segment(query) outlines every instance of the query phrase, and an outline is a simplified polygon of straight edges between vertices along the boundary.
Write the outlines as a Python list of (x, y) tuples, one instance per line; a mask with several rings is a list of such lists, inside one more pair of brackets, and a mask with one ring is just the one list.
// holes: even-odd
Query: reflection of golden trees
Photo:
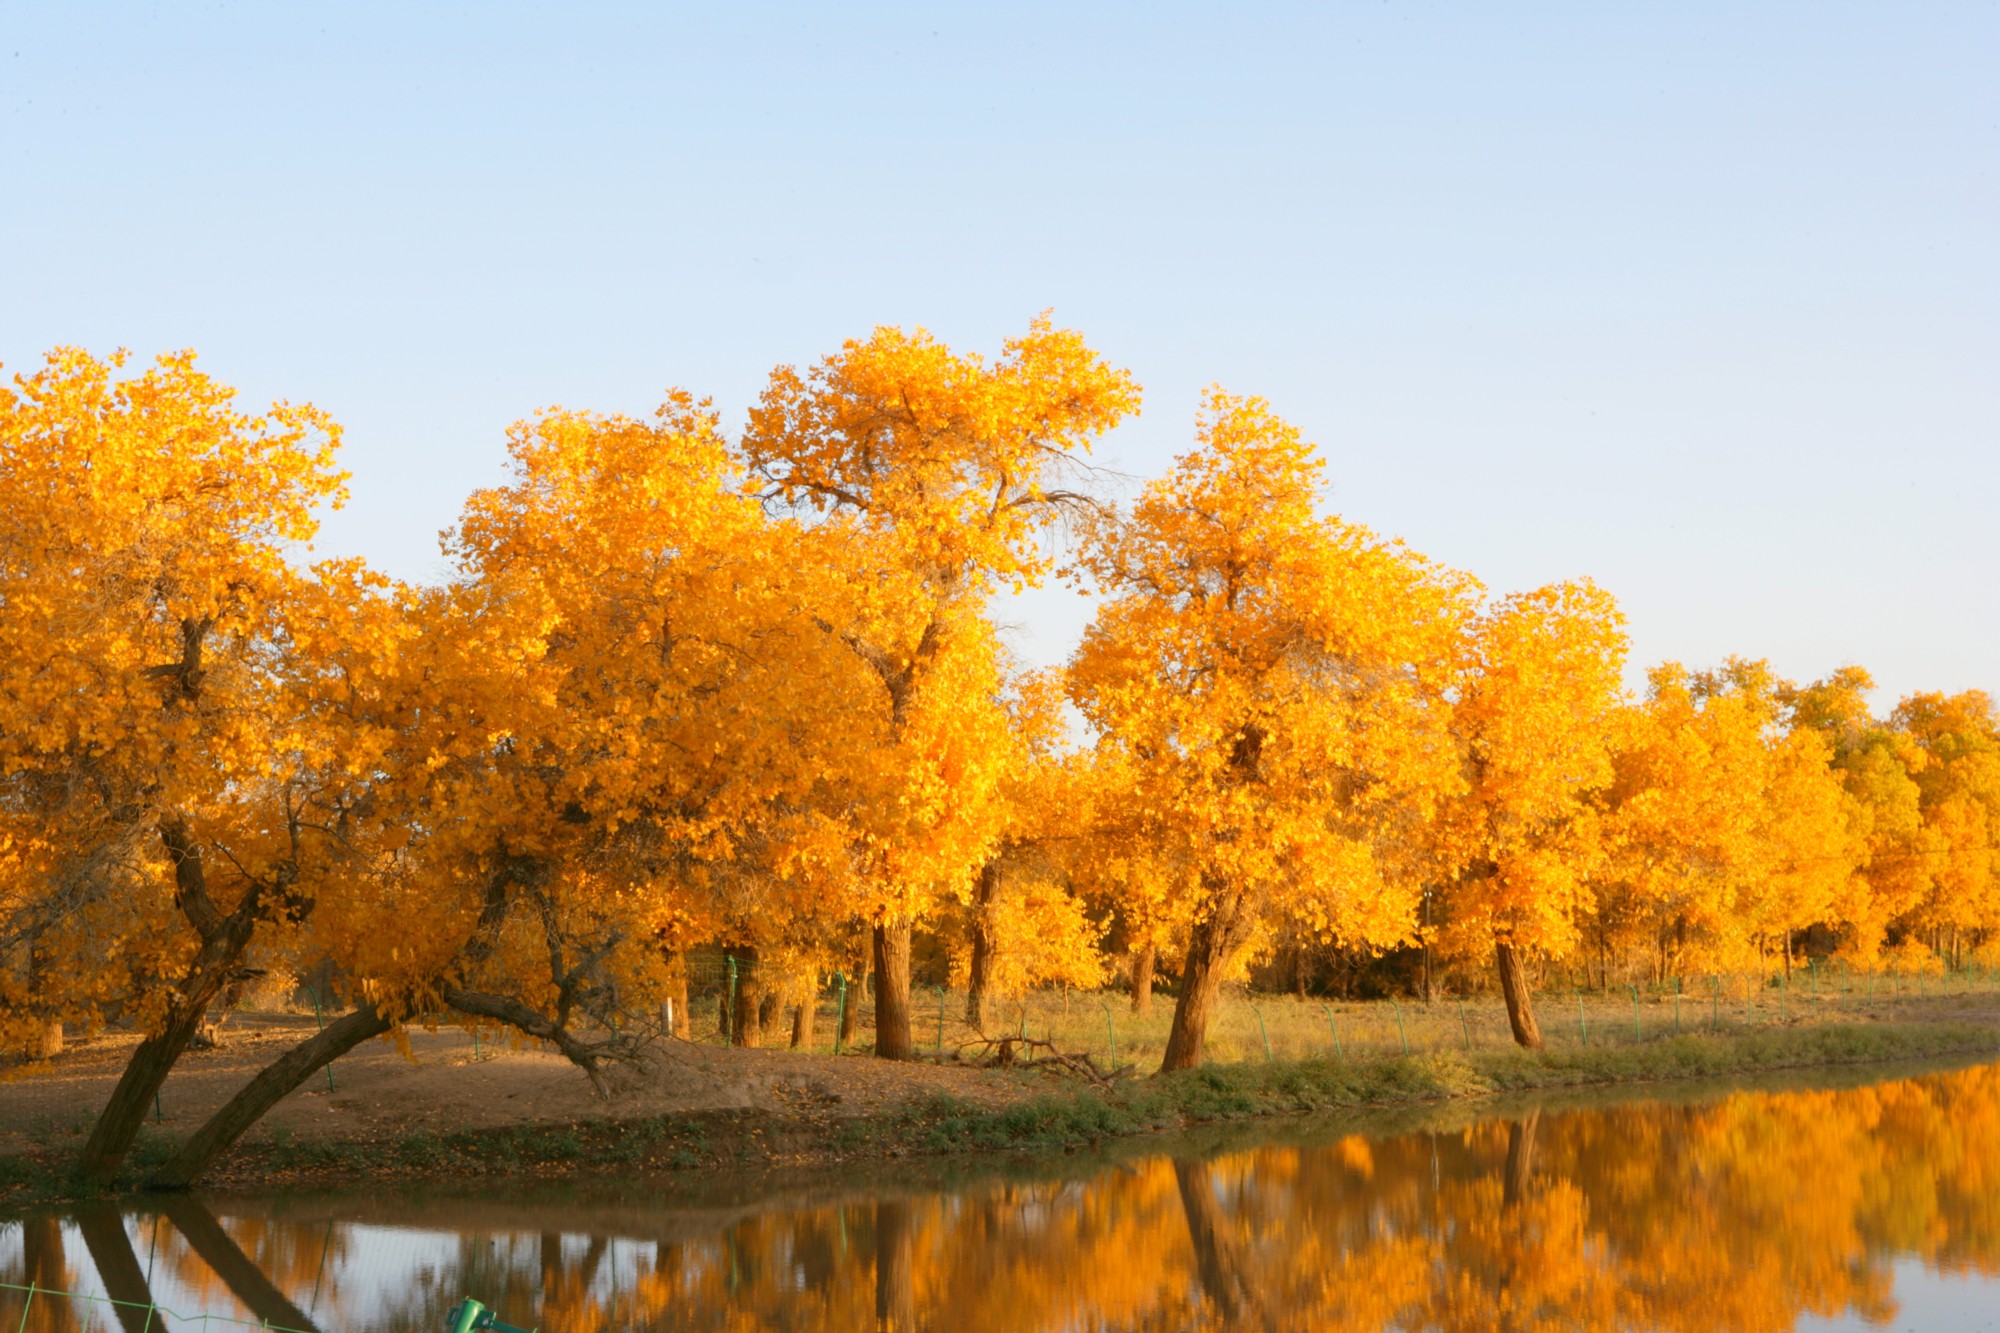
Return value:
[[(912, 1196), (757, 1213), (728, 1223), (691, 1224), (687, 1212), (626, 1215), (620, 1235), (480, 1230), (408, 1275), (355, 1269), (355, 1227), (243, 1215), (208, 1221), (177, 1203), (161, 1225), (160, 1261), (178, 1284), (274, 1313), (316, 1285), (323, 1246), (334, 1256), (316, 1312), (326, 1327), (430, 1331), (459, 1296), (471, 1293), (511, 1319), (559, 1333), (651, 1328), (743, 1333), (753, 1330), (1305, 1329), (1349, 1333), (1388, 1328), (1463, 1331), (1790, 1329), (1803, 1314), (1894, 1317), (1892, 1261), (1911, 1256), (1947, 1274), (2000, 1275), (2000, 1065), (1846, 1091), (1738, 1094), (1711, 1104), (1528, 1115), (1457, 1131), (1247, 1151), (1207, 1160), (1149, 1160), (1108, 1169), (1087, 1182), (1006, 1184), (955, 1196)], [(17, 1251), (0, 1243), (5, 1279), (75, 1280), (80, 1239), (109, 1286), (144, 1285), (121, 1219), (103, 1207), (62, 1226), (30, 1218)], [(231, 1251), (264, 1267), (262, 1280), (232, 1268)], [(632, 1238), (655, 1216), (658, 1242)], [(386, 1308), (361, 1294), (391, 1290)], [(69, 1333), (76, 1321), (33, 1326)]]

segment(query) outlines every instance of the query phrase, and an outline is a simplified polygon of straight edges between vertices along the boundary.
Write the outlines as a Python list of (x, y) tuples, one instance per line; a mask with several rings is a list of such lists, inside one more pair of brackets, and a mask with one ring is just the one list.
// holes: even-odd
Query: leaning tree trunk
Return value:
[(1228, 962), (1249, 937), (1253, 914), (1246, 903), (1237, 902), (1218, 908), (1192, 927), (1171, 1029), (1160, 1072), (1194, 1068), (1202, 1061), (1207, 1024)]
[(1131, 963), (1131, 1011), (1137, 1016), (1145, 1017), (1151, 1014), (1157, 953), (1156, 947), (1149, 943), (1134, 952)]
[(145, 1182), (150, 1189), (182, 1189), (190, 1187), (262, 1117), (321, 1068), (364, 1041), (388, 1031), (393, 1024), (368, 1003), (350, 1014), (346, 1014), (266, 1067), (180, 1146), (173, 1156)]
[(1542, 1049), (1544, 1042), (1534, 1015), (1531, 996), (1518, 952), (1510, 941), (1498, 941), (1496, 945), (1496, 955), (1502, 990), (1514, 1039), (1520, 1046), (1531, 1049)]
[(874, 941), (876, 1057), (885, 1059), (910, 1060), (914, 1055), (911, 1027), (910, 962), (912, 926), (906, 921), (874, 927)]
[(245, 918), (240, 931), (225, 928), (203, 944), (160, 1031), (147, 1037), (134, 1051), (79, 1156), (76, 1173), (80, 1180), (102, 1186), (110, 1183), (122, 1165), (168, 1075), (203, 1023), (208, 1006), (222, 990), (250, 940), (250, 922)]
[(966, 1021), (977, 1032), (984, 1033), (988, 1016), (992, 972), (997, 943), (993, 913), (998, 894), (1000, 876), (997, 863), (989, 860), (981, 869), (974, 893), (970, 931), (971, 944)]

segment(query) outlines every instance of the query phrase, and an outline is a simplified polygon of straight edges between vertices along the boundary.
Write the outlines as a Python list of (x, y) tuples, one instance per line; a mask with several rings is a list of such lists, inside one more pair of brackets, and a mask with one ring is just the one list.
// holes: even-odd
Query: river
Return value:
[[(2000, 1329), (2000, 1064), (1827, 1086), (1665, 1091), (1643, 1101), (1473, 1103), (1362, 1120), (1286, 1122), (1138, 1145), (1098, 1160), (899, 1164), (870, 1179), (694, 1176), (311, 1193), (154, 1197), (0, 1219), (0, 1332), (202, 1327), (200, 1314), (331, 1333), (441, 1333), (452, 1305), (471, 1294), (513, 1323), (554, 1333), (608, 1330), (1185, 1330)], [(24, 1296), (30, 1283), (134, 1304)]]

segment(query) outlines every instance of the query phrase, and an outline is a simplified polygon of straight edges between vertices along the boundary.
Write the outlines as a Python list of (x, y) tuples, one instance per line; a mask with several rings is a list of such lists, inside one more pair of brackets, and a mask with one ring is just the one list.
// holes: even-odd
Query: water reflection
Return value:
[[(702, 1207), (616, 1199), (593, 1203), (411, 1198), (156, 1199), (0, 1223), (0, 1282), (84, 1290), (299, 1329), (439, 1331), (451, 1304), (471, 1293), (513, 1321), (560, 1333), (618, 1329), (1171, 1330), (1213, 1328), (1348, 1330), (1788, 1329), (1816, 1317), (1882, 1323), (1930, 1290), (1993, 1279), (2000, 1266), (2000, 1065), (1835, 1091), (1743, 1093), (1706, 1103), (1522, 1114), (1458, 1129), (1126, 1162), (1083, 1179), (985, 1185), (954, 1192), (775, 1200)], [(44, 1300), (27, 1311), (26, 1330), (81, 1330), (92, 1309)], [(0, 1329), (22, 1326), (19, 1293), (0, 1293)]]

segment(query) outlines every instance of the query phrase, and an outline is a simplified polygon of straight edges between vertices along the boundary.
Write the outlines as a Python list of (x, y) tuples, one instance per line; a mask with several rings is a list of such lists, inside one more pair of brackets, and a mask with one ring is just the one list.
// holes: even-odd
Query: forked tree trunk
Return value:
[(1502, 991), (1513, 1036), (1518, 1045), (1530, 1049), (1542, 1049), (1544, 1042), (1534, 1015), (1531, 996), (1518, 952), (1510, 942), (1498, 941), (1495, 946)]
[(974, 892), (970, 930), (971, 944), (966, 1020), (973, 1029), (983, 1035), (988, 1017), (990, 987), (997, 943), (993, 914), (998, 895), (1000, 876), (997, 862), (989, 861), (981, 869)]
[(911, 1028), (910, 979), (911, 924), (904, 921), (874, 927), (874, 943), (876, 1056), (883, 1059), (911, 1060), (914, 1053)]
[(1189, 1069), (1199, 1065), (1203, 1057), (1206, 1029), (1225, 969), (1237, 951), (1247, 941), (1254, 915), (1245, 903), (1237, 902), (1218, 908), (1193, 926), (1182, 972), (1173, 1021), (1160, 1072)]
[(1152, 944), (1147, 944), (1134, 952), (1131, 964), (1131, 1007), (1134, 1014), (1141, 1017), (1149, 1016), (1152, 1010), (1154, 979), (1157, 956), (1157, 950)]
[(183, 1189), (191, 1186), (261, 1118), (312, 1075), (360, 1043), (388, 1031), (392, 1023), (370, 1004), (343, 1016), (266, 1067), (178, 1148), (172, 1157), (147, 1180), (147, 1187), (155, 1189)]

